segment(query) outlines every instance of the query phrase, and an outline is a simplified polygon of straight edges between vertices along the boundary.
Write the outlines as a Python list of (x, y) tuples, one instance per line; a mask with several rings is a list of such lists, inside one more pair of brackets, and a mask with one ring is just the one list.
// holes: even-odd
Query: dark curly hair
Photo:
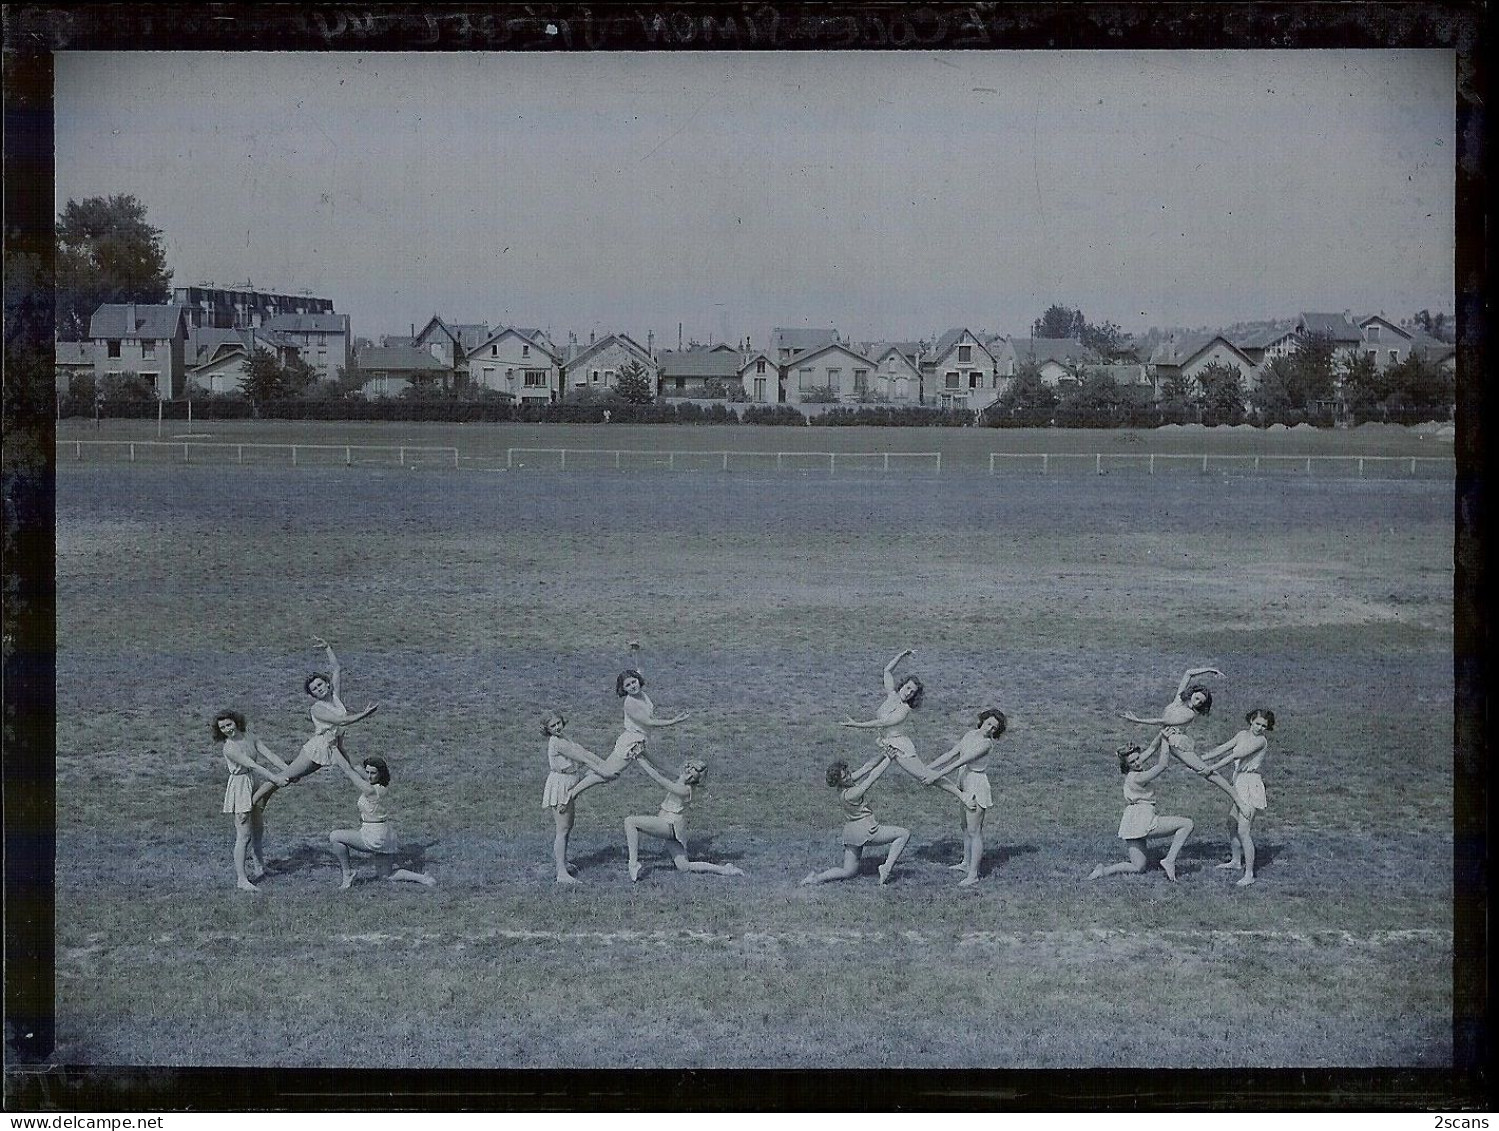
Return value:
[(1264, 708), (1254, 708), (1245, 715), (1245, 719), (1246, 723), (1251, 723), (1253, 719), (1257, 716), (1263, 717), (1266, 721), (1266, 731), (1273, 731), (1275, 724), (1275, 716), (1272, 710)]
[(634, 677), (638, 682), (642, 690), (646, 684), (642, 674), (638, 671), (634, 669), (626, 669), (617, 676), (616, 683), (616, 695), (622, 698), (628, 696), (624, 688), (624, 683), (627, 678)]
[(921, 680), (915, 676), (906, 676), (898, 681), (896, 685), (897, 692), (908, 683), (915, 685), (915, 690), (910, 699), (904, 701), (913, 709), (920, 707), (924, 693), (924, 687)]
[(1140, 753), (1143, 749), (1137, 744), (1126, 744), (1117, 747), (1115, 752), (1118, 759), (1120, 772), (1125, 773), (1130, 772), (1129, 759), (1132, 755)]
[(1205, 697), (1202, 706), (1192, 708), (1198, 714), (1204, 717), (1210, 715), (1212, 706), (1212, 695), (1209, 689), (1201, 685), (1194, 684), (1186, 688), (1180, 695), (1180, 701), (1190, 706), (1190, 701), (1195, 694), (1200, 693)]
[(362, 760), (361, 767), (373, 766), (377, 771), (377, 780), (375, 784), (383, 786), (388, 786), (390, 782), (390, 773), (388, 765), (384, 759), (378, 756), (368, 756)]
[(844, 760), (837, 760), (830, 764), (826, 772), (826, 784), (831, 787), (840, 787), (846, 783), (849, 773), (848, 763)]
[(331, 691), (332, 683), (331, 676), (321, 672), (314, 672), (307, 676), (304, 682), (304, 691), (311, 695), (310, 686), (313, 680), (320, 679), (329, 685)]
[(977, 727), (981, 729), (986, 719), (995, 718), (999, 722), (995, 737), (1003, 734), (1007, 728), (1007, 718), (1003, 712), (997, 709), (987, 709), (980, 712), (977, 718)]
[(222, 743), (226, 738), (219, 729), (219, 723), (226, 719), (233, 721), (241, 734), (247, 732), (247, 720), (242, 713), (232, 710), (225, 710), (218, 713), (213, 719), (211, 724), (213, 741)]

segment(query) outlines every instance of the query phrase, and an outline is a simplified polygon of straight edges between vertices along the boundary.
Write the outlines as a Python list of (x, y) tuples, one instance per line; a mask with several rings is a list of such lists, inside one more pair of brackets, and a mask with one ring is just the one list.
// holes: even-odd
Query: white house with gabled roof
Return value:
[(874, 361), (844, 344), (835, 343), (794, 355), (784, 363), (784, 399), (786, 403), (804, 403), (807, 394), (826, 389), (830, 390), (838, 403), (853, 404), (869, 399), (874, 391), (872, 376), (875, 370)]
[(876, 342), (865, 346), (861, 352), (874, 364), (873, 391), (878, 398), (893, 404), (915, 405), (921, 402), (921, 379), (920, 362), (922, 347), (920, 342)]
[(781, 369), (776, 360), (764, 351), (756, 351), (745, 358), (739, 368), (740, 381), (747, 401), (756, 404), (777, 404), (781, 397)]
[(1362, 351), (1364, 355), (1374, 361), (1378, 368), (1383, 369), (1401, 363), (1409, 356), (1414, 338), (1411, 333), (1381, 315), (1371, 315), (1361, 320), (1358, 325), (1363, 336)]
[(508, 393), (521, 403), (551, 403), (560, 396), (560, 357), (539, 332), (507, 327), (492, 334), (469, 352), (466, 359), (470, 382), (476, 388)]
[(185, 308), (180, 305), (130, 304), (102, 304), (91, 317), (89, 336), (97, 381), (131, 372), (150, 382), (158, 399), (172, 399), (182, 393), (185, 380), (188, 321)]
[(920, 362), (925, 386), (923, 401), (944, 408), (979, 411), (993, 404), (1000, 397), (1000, 377), (994, 356), (983, 339), (965, 327), (946, 330)]
[(624, 333), (610, 333), (590, 344), (562, 363), (562, 387), (567, 392), (585, 389), (604, 391), (615, 387), (622, 372), (632, 365), (638, 365), (643, 371), (654, 397), (659, 392), (659, 366), (648, 350)]

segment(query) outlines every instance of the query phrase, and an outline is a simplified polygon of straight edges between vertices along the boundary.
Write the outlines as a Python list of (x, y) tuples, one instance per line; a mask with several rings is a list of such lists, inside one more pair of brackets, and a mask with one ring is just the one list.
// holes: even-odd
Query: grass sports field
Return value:
[[(941, 474), (735, 475), (199, 465), (58, 462), (57, 1061), (78, 1064), (438, 1066), (1441, 1066), (1452, 1054), (1452, 523), (1449, 479), (1226, 474), (994, 476), (948, 472), (1014, 442), (1092, 451), (1122, 434), (667, 428), (673, 446), (778, 440), (954, 452)], [(338, 647), (348, 705), (382, 704), (346, 741), (351, 755), (384, 754), (393, 770), (392, 806), (409, 858), (439, 878), (434, 890), (364, 881), (342, 895), (326, 831), (355, 822), (354, 789), (326, 769), (275, 798), (267, 815), (270, 874), (258, 896), (234, 890), (222, 760), (207, 734), (215, 710), (238, 706), (269, 745), (288, 758), (310, 730), (301, 678), (319, 664), (314, 633)], [(1177, 767), (1157, 783), (1162, 810), (1198, 819), (1173, 887), (1160, 872), (1088, 882), (1093, 863), (1121, 858), (1116, 743), (1149, 735), (1114, 715), (1158, 712), (1187, 664), (1225, 670), (1198, 746), (1230, 737), (1250, 706), (1274, 708), (1258, 885), (1242, 890), (1213, 866), (1226, 852), (1226, 799)], [(957, 889), (958, 805), (892, 769), (870, 794), (878, 815), (915, 833), (894, 878), (798, 888), (800, 876), (838, 862), (839, 804), (821, 778), (830, 759), (864, 760), (873, 739), (835, 725), (878, 706), (882, 665), (907, 645), (927, 689), (915, 734), (924, 759), (945, 750), (984, 705), (1005, 710), (981, 884)], [(563, 707), (576, 741), (606, 750), (619, 724), (614, 674), (637, 658), (659, 710), (694, 716), (651, 742), (663, 769), (694, 753), (711, 763), (688, 822), (693, 853), (742, 866), (745, 877), (679, 876), (649, 843), (641, 882), (628, 882), (621, 819), (654, 810), (662, 792), (638, 769), (581, 799), (572, 852), (585, 884), (561, 890), (552, 883), (541, 712)], [(1141, 444), (1323, 444), (1331, 454), (1451, 455), (1433, 439), (1353, 434), (1139, 434)], [(502, 452), (508, 446), (598, 446), (597, 430), (495, 426), (370, 427), (378, 436)], [(361, 426), (233, 425), (260, 442), (360, 442)], [(150, 439), (156, 423), (105, 424)]]

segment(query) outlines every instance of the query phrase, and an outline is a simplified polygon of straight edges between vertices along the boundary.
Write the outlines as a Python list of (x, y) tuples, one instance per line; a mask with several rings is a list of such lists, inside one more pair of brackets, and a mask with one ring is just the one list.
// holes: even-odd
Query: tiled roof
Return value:
[(1369, 315), (1358, 320), (1357, 326), (1362, 330), (1372, 323), (1377, 322), (1400, 335), (1408, 340), (1412, 337), (1411, 332), (1396, 323), (1383, 315)]
[(783, 364), (792, 367), (802, 365), (809, 361), (826, 353), (835, 351), (849, 356), (853, 359), (875, 367), (875, 362), (845, 343), (830, 343), (818, 349), (809, 350), (795, 355)]
[[(125, 338), (168, 339), (175, 336), (185, 308), (180, 305), (104, 304), (95, 311), (90, 321), (90, 338)], [(129, 325), (129, 312), (134, 310), (134, 325)]]
[(837, 330), (829, 328), (797, 328), (777, 327), (773, 331), (776, 352), (785, 349), (796, 351), (814, 350), (837, 341)]
[(739, 353), (708, 349), (677, 351), (663, 351), (659, 360), (659, 371), (662, 378), (738, 378), (741, 361)]
[(425, 350), (409, 345), (399, 345), (384, 347), (367, 347), (356, 356), (356, 367), (363, 372), (378, 371), (384, 372), (401, 371), (447, 371), (447, 367)]
[(1092, 362), (1098, 360), (1097, 355), (1076, 339), (1038, 338), (1013, 338), (1011, 342), (1018, 362), (1034, 361), (1037, 365), (1053, 360), (1063, 364)]
[(339, 314), (293, 314), (278, 314), (265, 322), (265, 328), (279, 331), (303, 333), (312, 332), (348, 332), (348, 316)]
[(1346, 313), (1327, 313), (1303, 312), (1298, 322), (1298, 328), (1307, 334), (1325, 337), (1335, 342), (1359, 342), (1363, 337)]
[(653, 364), (647, 351), (627, 335), (619, 333), (611, 333), (589, 345), (578, 350), (568, 361), (569, 366), (576, 366), (590, 356), (602, 352), (612, 344), (619, 344), (628, 352), (637, 356), (643, 364)]
[(1266, 349), (1287, 337), (1296, 335), (1294, 328), (1276, 328), (1272, 327), (1255, 330), (1236, 335), (1230, 339), (1234, 345), (1243, 350), (1256, 349)]
[(484, 347), (496, 342), (510, 334), (514, 334), (539, 350), (555, 363), (561, 360), (559, 353), (551, 346), (549, 340), (538, 330), (513, 327), (500, 327), (489, 334), (485, 339), (468, 349), (467, 353), (471, 356)]
[(921, 342), (876, 342), (866, 344), (857, 351), (878, 364), (892, 351), (897, 353), (915, 369), (921, 353)]

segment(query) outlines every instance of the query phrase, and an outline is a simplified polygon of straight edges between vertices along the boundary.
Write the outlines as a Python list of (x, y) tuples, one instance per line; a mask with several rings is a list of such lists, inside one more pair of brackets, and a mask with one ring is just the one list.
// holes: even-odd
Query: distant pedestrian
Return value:
[[(978, 715), (975, 727), (967, 731), (952, 748), (929, 764), (924, 783), (939, 785), (954, 793), (964, 805), (963, 822), (964, 851), (962, 863), (949, 866), (965, 873), (958, 886), (970, 886), (978, 882), (983, 852), (983, 831), (986, 812), (993, 806), (992, 788), (987, 775), (987, 760), (997, 738), (1004, 733), (1007, 725), (1006, 715), (997, 710), (988, 708)], [(948, 782), (946, 775), (956, 772), (956, 783)]]
[(890, 845), (885, 861), (879, 867), (879, 884), (887, 883), (895, 865), (911, 834), (909, 830), (898, 826), (879, 824), (866, 800), (867, 792), (891, 764), (891, 754), (883, 750), (880, 755), (851, 773), (846, 761), (839, 760), (829, 766), (826, 775), (827, 786), (839, 789), (845, 818), (842, 833), (844, 858), (842, 866), (808, 874), (801, 882), (803, 886), (857, 877), (864, 847)]
[[(1119, 747), (1116, 751), (1120, 772), (1125, 774), (1123, 793), (1126, 804), (1117, 834), (1125, 843), (1129, 859), (1112, 865), (1097, 865), (1090, 874), (1090, 879), (1122, 873), (1139, 874), (1147, 868), (1147, 842), (1152, 837), (1171, 836), (1172, 841), (1160, 865), (1171, 881), (1176, 882), (1175, 862), (1180, 851), (1194, 827), (1192, 819), (1181, 816), (1162, 816), (1157, 813), (1154, 791), (1147, 787), (1165, 770), (1171, 755), (1163, 737), (1158, 734), (1145, 750), (1134, 744)], [(1160, 757), (1152, 767), (1147, 763), (1158, 749)]]
[[(1226, 789), (1234, 803), (1229, 812), (1230, 830), (1230, 859), (1217, 865), (1218, 869), (1237, 870), (1242, 865), (1245, 873), (1237, 882), (1240, 887), (1255, 883), (1256, 846), (1252, 836), (1252, 823), (1256, 814), (1267, 807), (1265, 790), (1260, 771), (1268, 746), (1267, 734), (1275, 727), (1275, 715), (1270, 709), (1256, 708), (1246, 714), (1245, 720), (1248, 725), (1231, 739), (1205, 754), (1209, 771), (1217, 771), (1230, 762), (1234, 764), (1232, 782)], [(1221, 784), (1221, 780), (1215, 772), (1212, 779)]]
[(580, 768), (585, 766), (603, 775), (605, 768), (603, 762), (580, 745), (562, 736), (567, 720), (561, 713), (553, 711), (543, 719), (541, 731), (548, 739), (547, 749), (548, 771), (541, 806), (552, 811), (555, 825), (553, 856), (556, 867), (556, 882), (560, 884), (579, 884), (573, 873), (577, 870), (567, 861), (568, 842), (575, 816), (575, 809), (568, 795), (572, 787), (578, 783)]
[(606, 425), (610, 423), (611, 419), (611, 411), (608, 409), (603, 409), (603, 421)]
[(682, 872), (710, 873), (728, 876), (744, 875), (742, 870), (731, 864), (719, 864), (689, 858), (685, 836), (686, 828), (686, 812), (692, 800), (694, 787), (700, 784), (706, 769), (706, 763), (692, 757), (684, 762), (675, 780), (668, 778), (643, 754), (637, 760), (639, 766), (667, 791), (656, 816), (630, 816), (624, 822), (627, 841), (629, 874), (632, 881), (638, 880), (642, 870), (639, 858), (639, 839), (642, 834), (670, 842), (669, 848), (675, 868)]
[[(286, 775), (289, 766), (249, 731), (245, 716), (237, 711), (227, 710), (215, 715), (212, 724), (212, 740), (222, 744), (225, 763), (229, 774), (222, 811), (234, 817), (236, 838), (233, 853), (237, 884), (241, 890), (258, 891), (253, 881), (265, 875), (262, 848), (264, 825), (263, 806), (255, 803), (252, 778), (257, 776), (277, 785), (289, 784)], [(267, 769), (255, 759), (257, 753), (277, 768), (275, 772)]]
[[(356, 771), (340, 751), (335, 757), (335, 763), (359, 790), (358, 806), (361, 822), (359, 829), (335, 829), (328, 835), (343, 872), (340, 890), (351, 888), (356, 876), (350, 857), (350, 849), (383, 857), (394, 857), (399, 851), (398, 838), (386, 804), (386, 796), (390, 780), (390, 771), (384, 759), (372, 755), (362, 760), (361, 771)], [(396, 867), (387, 876), (388, 880), (414, 882), (433, 887), (437, 881), (429, 874)]]
[(314, 700), (310, 709), (314, 732), (287, 769), (287, 783), (267, 783), (256, 790), (255, 801), (262, 803), (282, 784), (294, 783), (332, 762), (335, 751), (347, 758), (342, 745), (343, 728), (363, 720), (374, 713), (379, 705), (373, 703), (358, 713), (349, 713), (340, 698), (341, 680), (341, 667), (331, 646), (320, 637), (314, 637), (315, 645), (325, 650), (329, 668), (329, 673), (315, 672), (304, 681), (304, 689)]
[(625, 669), (616, 678), (616, 695), (623, 699), (624, 728), (616, 740), (612, 751), (598, 770), (591, 771), (570, 789), (566, 799), (569, 803), (587, 790), (603, 782), (615, 780), (625, 767), (644, 750), (649, 730), (676, 725), (690, 716), (685, 712), (666, 720), (655, 715), (653, 703), (644, 691), (644, 678), (637, 669)]

